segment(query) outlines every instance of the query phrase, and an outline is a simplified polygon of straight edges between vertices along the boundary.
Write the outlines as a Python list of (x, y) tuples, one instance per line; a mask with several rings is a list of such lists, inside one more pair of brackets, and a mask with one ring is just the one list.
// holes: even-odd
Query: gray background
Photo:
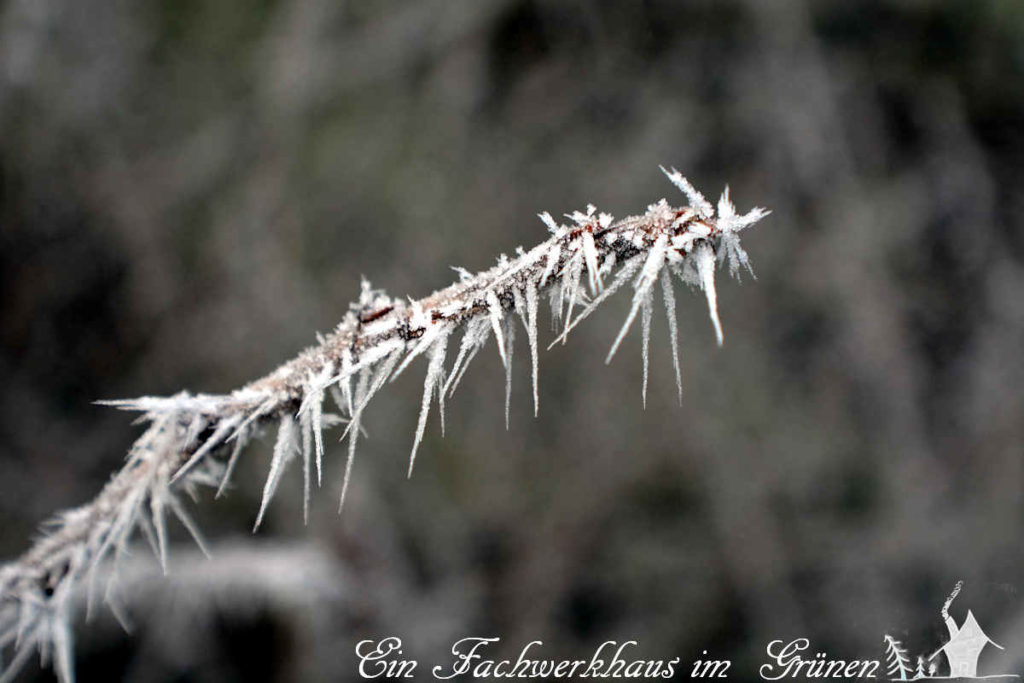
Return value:
[(881, 658), (884, 632), (929, 653), (945, 640), (937, 610), (957, 579), (968, 582), (952, 613), (961, 620), (969, 606), (1004, 651), (982, 654), (982, 673), (1024, 670), (1024, 188), (1024, 5), (1014, 0), (911, 2), (511, 0), (122, 2), (7, 0), (0, 12), (0, 552), (14, 558), (51, 513), (89, 500), (120, 463), (137, 430), (127, 415), (90, 404), (94, 399), (193, 391), (225, 392), (273, 369), (339, 321), (363, 274), (392, 293), (421, 296), (454, 280), (449, 264), (482, 270), (501, 253), (545, 239), (537, 211), (561, 214), (592, 202), (620, 217), (663, 197), (682, 200), (656, 167), (674, 164), (711, 196), (728, 182), (741, 211), (760, 204), (774, 210), (745, 240), (759, 279), (720, 284), (726, 346), (717, 350), (701, 297), (679, 290), (684, 399), (677, 405), (664, 319), (655, 317), (654, 372), (646, 411), (641, 408), (639, 342), (635, 331), (610, 367), (602, 362), (629, 303), (623, 295), (581, 326), (567, 345), (541, 354), (541, 417), (533, 419), (525, 345), (517, 354), (510, 432), (503, 426), (503, 372), (491, 345), (449, 406), (447, 436), (431, 425), (411, 482), (404, 477), (418, 409), (422, 365), (385, 390), (368, 412), (350, 499), (336, 515), (344, 452), (332, 437), (324, 485), (303, 528), (298, 474), (287, 477), (263, 530), (250, 537), (269, 457), (266, 441), (249, 451), (229, 498), (197, 507), (216, 554), (208, 564), (181, 538), (171, 579), (158, 579), (141, 545), (125, 579), (137, 628), (127, 637), (105, 612), (79, 628), (78, 668), (81, 680), (355, 680), (352, 646), (361, 638), (399, 635), (426, 672), (459, 636), (501, 636), (509, 655), (536, 637), (553, 658), (587, 657), (604, 639), (637, 639), (646, 658), (734, 659), (731, 679), (753, 679), (769, 639), (805, 636), (836, 658)]

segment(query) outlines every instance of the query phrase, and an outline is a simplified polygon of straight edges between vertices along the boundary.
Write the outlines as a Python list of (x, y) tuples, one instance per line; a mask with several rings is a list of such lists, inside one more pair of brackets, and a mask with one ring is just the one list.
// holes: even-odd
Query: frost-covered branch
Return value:
[[(187, 394), (106, 402), (122, 409), (140, 412), (149, 426), (132, 447), (126, 463), (91, 504), (60, 514), (51, 532), (15, 562), (0, 567), (0, 648), (14, 653), (0, 680), (7, 683), (35, 649), (52, 662), (62, 682), (73, 680), (70, 610), (72, 591), (83, 587), (91, 609), (99, 599), (119, 614), (116, 565), (137, 529), (146, 537), (163, 566), (167, 567), (167, 514), (177, 517), (204, 549), (202, 538), (180, 496), (210, 485), (221, 495), (246, 444), (267, 427), (277, 425), (274, 453), (255, 524), (258, 528), (287, 468), (300, 459), (304, 488), (304, 512), (307, 516), (312, 481), (322, 483), (323, 429), (344, 423), (348, 447), (341, 501), (345, 499), (365, 407), (381, 388), (421, 356), (428, 361), (420, 413), (409, 460), (410, 476), (432, 404), (437, 403), (443, 426), (445, 399), (453, 394), (471, 360), (493, 335), (506, 372), (507, 385), (517, 323), (524, 325), (531, 358), (534, 412), (538, 411), (538, 312), (541, 296), (548, 298), (560, 342), (605, 300), (628, 283), (634, 287), (630, 311), (608, 354), (609, 363), (639, 313), (643, 339), (644, 401), (648, 374), (647, 348), (656, 289), (659, 285), (669, 322), (676, 382), (681, 392), (674, 296), (670, 275), (704, 291), (718, 342), (722, 342), (714, 279), (716, 265), (726, 261), (732, 273), (751, 266), (737, 235), (769, 213), (759, 208), (737, 215), (726, 190), (716, 209), (674, 169), (664, 173), (686, 195), (688, 206), (672, 207), (664, 199), (648, 207), (645, 213), (618, 221), (590, 206), (561, 223), (545, 213), (540, 216), (552, 234), (546, 241), (511, 258), (502, 255), (494, 267), (475, 275), (458, 268), (459, 281), (420, 300), (393, 298), (364, 281), (359, 298), (332, 334), (267, 376), (227, 395)], [(445, 365), (455, 333), (462, 332), (452, 365)], [(113, 558), (115, 571), (99, 573), (97, 569), (106, 558)], [(324, 401), (331, 396), (338, 414), (324, 412)]]

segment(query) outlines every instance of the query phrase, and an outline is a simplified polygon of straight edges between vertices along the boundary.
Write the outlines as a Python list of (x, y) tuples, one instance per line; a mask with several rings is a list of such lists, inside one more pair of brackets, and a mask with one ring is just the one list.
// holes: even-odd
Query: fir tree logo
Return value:
[(906, 648), (903, 647), (899, 641), (887, 634), (884, 637), (886, 648), (886, 655), (887, 673), (892, 680), (910, 680), (910, 664)]

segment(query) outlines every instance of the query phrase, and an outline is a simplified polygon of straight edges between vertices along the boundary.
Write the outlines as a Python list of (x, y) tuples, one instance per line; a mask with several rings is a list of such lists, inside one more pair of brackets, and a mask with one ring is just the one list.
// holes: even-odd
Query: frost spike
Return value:
[(157, 544), (159, 561), (164, 574), (167, 574), (167, 542), (166, 521), (164, 503), (164, 496), (162, 491), (159, 489), (153, 492), (150, 502), (151, 516)]
[(486, 300), (488, 305), (490, 321), (493, 329), (501, 358), (504, 367), (508, 367), (508, 361), (505, 350), (505, 346), (501, 326), (502, 313), (500, 303), (493, 291), (488, 291), (486, 295)]
[[(569, 284), (571, 287), (568, 298), (568, 306), (565, 318), (565, 329), (563, 335), (567, 332), (571, 325), (572, 321), (573, 310), (575, 306), (580, 280), (582, 276), (583, 262), (583, 254), (578, 252), (571, 257), (569, 262), (563, 270), (568, 269)], [(565, 283), (563, 279), (563, 295)]]
[(661, 274), (661, 284), (663, 292), (663, 298), (670, 334), (670, 341), (672, 349), (673, 364), (680, 405), (682, 405), (682, 387), (678, 345), (678, 325), (676, 317), (676, 306), (673, 288), (668, 270), (664, 269)]
[(370, 373), (368, 369), (364, 369), (359, 375), (356, 386), (355, 394), (357, 407), (352, 414), (347, 432), (349, 439), (348, 451), (338, 509), (340, 513), (345, 501), (355, 457), (355, 452), (361, 426), (362, 410), (366, 403), (365, 397), (368, 391)]
[(126, 613), (124, 605), (120, 601), (116, 594), (112, 593), (108, 593), (105, 597), (105, 603), (123, 630), (129, 635), (133, 634), (135, 630), (134, 625), (128, 614)]
[(156, 536), (156, 532), (150, 519), (145, 515), (140, 515), (138, 519), (138, 523), (149, 546), (155, 557), (159, 559), (160, 555), (159, 546)]
[(272, 398), (268, 398), (254, 410), (250, 409), (249, 413), (228, 439), (229, 440), (239, 439), (242, 434), (246, 433), (248, 429), (252, 424), (265, 417), (274, 409), (275, 403)]
[(186, 474), (207, 454), (226, 440), (230, 434), (241, 420), (236, 417), (224, 421), (216, 428), (214, 432), (191, 457), (173, 476), (170, 481), (170, 484), (174, 484)]
[(643, 371), (642, 400), (643, 408), (646, 409), (646, 404), (649, 370), (649, 345), (652, 314), (652, 310), (653, 286), (647, 290), (643, 299), (642, 308), (642, 349)]
[(357, 385), (357, 405), (346, 431), (349, 435), (349, 447), (339, 505), (339, 513), (344, 503), (350, 480), (355, 457), (356, 445), (361, 428), (362, 415), (368, 402), (385, 383), (397, 364), (401, 356), (401, 352), (396, 351), (386, 358), (372, 375), (368, 368), (361, 372), (366, 376), (361, 375), (360, 381)]
[(510, 320), (506, 325), (506, 332), (505, 336), (507, 348), (505, 354), (509, 362), (505, 366), (506, 383), (505, 398), (505, 422), (506, 430), (509, 430), (510, 418), (510, 404), (512, 380), (512, 359), (514, 351), (514, 344), (515, 328)]
[(55, 667), (58, 679), (62, 683), (74, 683), (75, 678), (72, 660), (72, 648), (73, 640), (69, 623), (69, 617), (64, 607), (51, 617), (51, 635), (54, 645)]
[(539, 409), (539, 399), (538, 382), (539, 384), (537, 325), (538, 301), (538, 294), (536, 286), (532, 282), (527, 284), (526, 291), (526, 301), (527, 315), (526, 326), (531, 355), (531, 366), (534, 408), (534, 417), (538, 417)]
[(714, 210), (712, 206), (699, 191), (697, 191), (682, 174), (673, 167), (670, 172), (662, 166), (658, 166), (669, 179), (674, 184), (685, 194), (691, 207), (696, 210), (701, 217), (706, 219), (714, 216)]
[[(528, 340), (531, 350), (531, 365), (533, 392), (534, 398), (535, 416), (536, 418), (538, 408), (537, 393), (537, 368), (536, 345), (536, 335), (535, 328), (531, 328), (531, 324), (527, 309), (526, 297), (523, 291), (517, 288), (513, 292), (515, 309), (520, 318), (527, 333)], [(511, 377), (509, 372), (508, 384), (511, 385)], [(508, 391), (507, 402), (511, 399)], [(532, 288), (532, 282), (526, 286)], [(534, 320), (536, 311), (534, 310)]]
[(718, 346), (723, 346), (723, 334), (717, 306), (717, 297), (714, 276), (715, 259), (711, 247), (707, 245), (701, 245), (696, 251), (696, 265), (701, 287), (705, 293), (708, 305), (710, 317), (715, 330)]
[(549, 344), (548, 351), (560, 342), (564, 342), (570, 332), (596, 309), (602, 303), (619, 289), (641, 266), (643, 261), (642, 257), (638, 256), (625, 263), (611, 284), (602, 291), (574, 320), (572, 324), (562, 334)]
[(69, 626), (63, 617), (54, 617), (51, 621), (51, 638), (54, 644), (55, 654), (54, 665), (59, 683), (75, 683), (72, 661), (72, 639)]
[(435, 386), (438, 394), (437, 398), (441, 437), (444, 438), (446, 431), (446, 408), (445, 397), (443, 389), (443, 382), (446, 378), (444, 376), (444, 370), (442, 367), (441, 376)]
[(351, 371), (352, 364), (351, 349), (345, 348), (342, 355), (342, 366), (341, 373), (344, 379), (337, 383), (341, 389), (342, 395), (346, 402), (349, 414), (351, 415), (353, 411), (353, 402), (351, 382), (352, 369)]
[(415, 358), (431, 348), (441, 330), (438, 326), (431, 326), (424, 334), (417, 345), (406, 356), (395, 372), (391, 375), (390, 380), (393, 381), (399, 377)]
[(538, 282), (538, 287), (542, 287), (546, 286), (549, 277), (554, 273), (561, 255), (561, 248), (558, 243), (553, 243), (548, 249), (546, 265)]
[(207, 559), (211, 558), (211, 554), (201, 532), (191, 516), (177, 497), (171, 494), (168, 498), (168, 502), (171, 509), (180, 522), (190, 534), (202, 553)]
[(312, 449), (312, 432), (311, 415), (309, 411), (300, 412), (299, 419), (301, 438), (303, 493), (303, 520), (304, 524), (308, 524), (310, 489), (310, 476)]
[[(334, 369), (333, 364), (328, 363), (318, 374), (310, 378), (306, 388), (305, 395), (299, 410), (300, 415), (309, 414), (309, 420), (305, 429), (312, 431), (315, 449), (317, 477), (317, 483), (318, 487), (322, 485), (323, 428), (323, 412), (324, 390), (329, 384)], [(304, 450), (307, 445), (304, 440)]]
[(582, 241), (582, 247), (588, 273), (589, 286), (592, 294), (598, 294), (603, 287), (599, 268), (597, 251), (593, 235), (589, 230), (583, 232)]
[(661, 234), (651, 248), (637, 281), (632, 308), (615, 341), (605, 360), (606, 365), (610, 362), (633, 322), (647, 292), (663, 267), (667, 242), (667, 235)]
[(322, 487), (322, 462), (324, 450), (323, 439), (323, 427), (322, 423), (323, 419), (323, 392), (321, 391), (318, 398), (313, 404), (312, 411), (312, 418), (315, 442), (316, 463), (317, 477), (317, 485)]
[(430, 349), (428, 369), (424, 383), (424, 388), (419, 419), (413, 446), (410, 455), (410, 462), (407, 476), (411, 478), (415, 462), (416, 453), (424, 434), (431, 400), (434, 389), (442, 374), (448, 338), (447, 334), (443, 335), (436, 341), (434, 346)]
[(286, 414), (280, 418), (278, 433), (270, 469), (264, 488), (261, 504), (253, 530), (255, 532), (261, 524), (268, 505), (276, 492), (281, 476), (295, 455), (296, 446), (295, 439), (295, 420), (290, 414)]
[(538, 214), (538, 217), (544, 222), (548, 229), (552, 234), (556, 234), (559, 230), (559, 226), (552, 217), (549, 212), (545, 211)]
[(718, 219), (735, 217), (735, 207), (730, 199), (730, 190), (728, 185), (726, 185), (722, 193), (718, 202)]
[(222, 477), (221, 483), (216, 491), (215, 498), (221, 497), (226, 489), (228, 483), (239, 458), (242, 449), (246, 442), (246, 433), (238, 434), (229, 460)]
[(449, 398), (453, 395), (463, 374), (481, 347), (485, 344), (491, 328), (489, 320), (478, 319), (468, 322), (460, 344), (460, 348), (448, 378), (443, 387)]
[(92, 616), (94, 606), (96, 573), (97, 568), (109, 550), (115, 543), (119, 545), (127, 532), (131, 530), (130, 522), (137, 515), (144, 498), (144, 491), (134, 491), (125, 501), (113, 522), (110, 531), (96, 552), (96, 560), (90, 570), (87, 582), (88, 586), (86, 604), (87, 620)]

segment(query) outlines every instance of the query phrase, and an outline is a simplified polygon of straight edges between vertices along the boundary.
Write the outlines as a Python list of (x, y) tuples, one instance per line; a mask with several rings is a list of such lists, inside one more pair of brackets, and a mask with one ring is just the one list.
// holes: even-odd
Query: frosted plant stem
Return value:
[[(96, 568), (112, 553), (115, 569), (137, 531), (147, 539), (163, 569), (167, 569), (169, 511), (204, 550), (205, 544), (180, 495), (194, 497), (198, 487), (212, 487), (223, 495), (245, 447), (264, 430), (278, 430), (254, 530), (260, 526), (291, 462), (302, 455), (303, 516), (308, 519), (314, 465), (318, 487), (322, 483), (325, 451), (322, 431), (347, 421), (348, 450), (339, 506), (344, 505), (366, 406), (379, 390), (422, 355), (428, 360), (419, 415), (409, 462), (411, 476), (435, 395), (444, 421), (445, 399), (452, 395), (471, 362), (493, 333), (505, 373), (506, 427), (509, 419), (515, 316), (525, 324), (530, 351), (534, 414), (539, 413), (538, 302), (543, 295), (549, 301), (558, 343), (613, 294), (632, 281), (634, 289), (630, 311), (607, 356), (610, 362), (638, 313), (642, 313), (645, 406), (653, 289), (660, 279), (669, 327), (676, 381), (681, 394), (675, 303), (668, 272), (704, 291), (718, 344), (723, 339), (714, 280), (716, 265), (727, 262), (731, 274), (751, 267), (738, 235), (769, 213), (756, 208), (740, 216), (725, 192), (714, 208), (677, 170), (663, 171), (687, 198), (687, 206), (674, 207), (662, 198), (643, 213), (616, 221), (592, 206), (568, 215), (568, 223), (558, 223), (547, 213), (539, 214), (551, 235), (531, 250), (518, 249), (513, 259), (502, 255), (494, 267), (475, 274), (458, 267), (459, 281), (420, 300), (392, 297), (362, 281), (359, 296), (334, 331), (268, 375), (228, 394), (182, 394), (103, 402), (121, 409), (139, 412), (147, 427), (130, 449), (125, 464), (90, 503), (59, 514), (50, 529), (19, 558), (0, 567), (0, 652), (12, 650), (10, 658), (0, 658), (0, 683), (11, 681), (34, 650), (50, 660), (61, 683), (73, 681), (70, 594), (79, 587), (87, 590), (90, 605), (99, 594), (119, 614), (112, 577), (101, 592)], [(445, 371), (446, 350), (452, 334), (463, 333), (453, 366)], [(342, 415), (324, 413), (323, 403), (330, 394)]]

